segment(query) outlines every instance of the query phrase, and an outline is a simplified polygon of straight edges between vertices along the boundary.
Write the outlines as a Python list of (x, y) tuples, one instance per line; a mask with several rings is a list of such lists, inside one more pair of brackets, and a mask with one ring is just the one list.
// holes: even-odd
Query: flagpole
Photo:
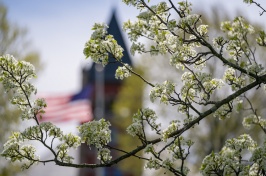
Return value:
[(102, 65), (98, 64), (96, 64), (95, 67), (95, 100), (96, 98), (95, 105), (96, 105), (94, 111), (96, 121), (104, 117), (105, 110), (105, 97), (104, 86), (105, 88), (104, 81), (104, 69)]
[[(95, 120), (98, 120), (104, 117), (105, 111), (105, 90), (104, 92), (105, 86), (104, 69), (102, 65), (100, 64), (96, 64), (95, 67), (95, 108), (94, 110)], [(96, 176), (103, 176), (105, 175), (105, 171), (104, 168), (97, 168), (96, 171)]]

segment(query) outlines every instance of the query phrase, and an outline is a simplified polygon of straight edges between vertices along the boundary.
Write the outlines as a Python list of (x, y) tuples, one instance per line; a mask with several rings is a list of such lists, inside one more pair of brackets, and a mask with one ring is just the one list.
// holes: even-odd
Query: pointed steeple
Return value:
[[(123, 54), (122, 61), (125, 63), (129, 63), (127, 64), (132, 65), (131, 59), (127, 49), (121, 32), (121, 28), (118, 22), (117, 16), (116, 14), (116, 10), (113, 10), (111, 18), (108, 26), (110, 27), (107, 30), (109, 35), (110, 34), (114, 36), (120, 46), (124, 49)], [(115, 79), (115, 72), (118, 66), (121, 66), (121, 64), (117, 63), (110, 63), (104, 67), (104, 75), (105, 83), (120, 83), (121, 81), (122, 80)], [(94, 83), (95, 81), (95, 68), (96, 64), (94, 62), (91, 68), (88, 72), (89, 80), (87, 80), (91, 83)]]

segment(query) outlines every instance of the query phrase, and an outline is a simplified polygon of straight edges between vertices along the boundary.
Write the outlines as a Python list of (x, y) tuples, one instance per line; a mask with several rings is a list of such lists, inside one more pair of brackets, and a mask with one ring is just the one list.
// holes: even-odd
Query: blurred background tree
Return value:
[[(36, 68), (36, 70), (40, 71), (40, 59), (38, 53), (30, 49), (30, 43), (26, 37), (26, 30), (19, 27), (9, 22), (7, 16), (7, 8), (0, 2), (0, 39), (1, 43), (0, 48), (0, 56), (8, 53), (13, 55), (17, 58), (27, 61), (31, 62)], [(0, 145), (2, 149), (5, 141), (7, 141), (7, 136), (9, 136), (13, 129), (17, 128), (20, 123), (19, 118), (20, 113), (17, 109), (12, 107), (9, 102), (12, 92), (4, 92), (2, 85), (0, 85), (0, 117), (1, 121), (0, 126)], [(19, 171), (20, 173), (20, 168), (12, 164), (8, 163), (5, 159), (1, 157), (0, 160), (0, 176), (15, 176)]]
[[(134, 138), (126, 133), (126, 129), (132, 122), (132, 118), (133, 114), (137, 112), (142, 107), (144, 82), (137, 77), (138, 76), (133, 75), (132, 76), (124, 80), (120, 91), (113, 105), (114, 113), (114, 118), (110, 120), (112, 121), (111, 124), (115, 124), (118, 131), (117, 135), (118, 141), (118, 148), (122, 149), (126, 151), (130, 151), (134, 149), (136, 145), (141, 144), (136, 137)], [(143, 168), (143, 164), (142, 160), (138, 159), (139, 158), (129, 157), (126, 162), (122, 162), (118, 163), (118, 167), (126, 173), (131, 176), (137, 176), (141, 175)], [(139, 73), (143, 73), (143, 72), (140, 66), (134, 68)], [(139, 157), (143, 153), (138, 153)]]

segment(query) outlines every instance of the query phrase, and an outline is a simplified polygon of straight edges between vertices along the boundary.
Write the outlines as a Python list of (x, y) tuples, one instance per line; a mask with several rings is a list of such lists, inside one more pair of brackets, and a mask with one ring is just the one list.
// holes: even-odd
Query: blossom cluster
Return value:
[[(196, 40), (189, 43), (184, 43), (182, 38), (177, 35), (183, 31), (182, 27), (193, 26), (199, 20), (199, 16), (194, 14), (190, 15), (191, 9), (191, 4), (186, 1), (178, 2), (181, 17), (182, 17), (178, 23), (174, 17), (173, 19), (169, 18), (170, 14), (169, 10), (170, 8), (168, 4), (164, 2), (158, 3), (157, 5), (151, 6), (149, 10), (143, 11), (137, 16), (137, 21), (134, 22), (130, 20), (124, 23), (123, 28), (128, 34), (130, 39), (133, 43), (131, 47), (131, 52), (133, 53), (137, 52), (141, 53), (146, 52), (150, 52), (152, 55), (165, 54), (169, 52), (173, 53), (171, 61), (172, 65), (179, 67), (180, 61), (183, 61), (190, 57), (195, 56), (196, 51), (192, 48), (199, 44)], [(141, 37), (147, 38), (155, 42), (150, 46), (150, 50), (146, 51), (143, 44), (135, 42)], [(207, 25), (200, 25), (197, 30), (198, 34), (202, 36), (206, 36), (207, 32)], [(141, 4), (141, 1), (137, 2)]]
[(39, 161), (39, 156), (36, 155), (36, 148), (35, 148), (31, 145), (22, 145), (23, 141), (24, 143), (24, 138), (21, 133), (17, 132), (13, 132), (9, 139), (4, 145), (4, 149), (1, 154), (1, 156), (6, 157), (4, 158), (10, 159), (11, 162), (15, 162), (17, 161), (23, 163), (21, 167), (22, 169), (26, 169), (28, 168)]
[(83, 124), (78, 128), (79, 132), (80, 132), (82, 141), (86, 142), (89, 145), (93, 145), (98, 148), (102, 148), (106, 145), (111, 141), (111, 130), (109, 129), (110, 123), (104, 119), (100, 119), (99, 121), (94, 120)]
[(104, 163), (108, 161), (112, 158), (110, 155), (110, 151), (106, 146), (111, 140), (111, 131), (109, 128), (111, 124), (107, 121), (105, 119), (101, 119), (98, 121), (95, 120), (85, 123), (78, 127), (78, 129), (80, 133), (82, 142), (86, 142), (89, 146), (93, 145), (94, 146), (98, 149), (98, 154), (97, 158), (102, 162)]
[[(219, 47), (223, 47), (226, 43), (226, 50), (229, 55), (228, 61), (229, 60), (233, 63), (235, 63), (242, 68), (248, 68), (247, 71), (248, 73), (252, 73), (257, 75), (261, 75), (265, 73), (265, 70), (263, 66), (257, 62), (254, 55), (254, 50), (253, 52), (250, 46), (253, 44), (249, 41), (249, 40), (255, 32), (255, 30), (253, 26), (249, 24), (248, 23), (243, 17), (238, 17), (231, 21), (233, 22), (229, 21), (222, 22), (221, 26), (221, 30), (222, 30), (227, 33), (227, 36), (228, 40), (226, 40), (222, 37), (218, 37), (214, 39), (214, 44)], [(262, 30), (261, 32), (260, 30), (259, 35), (256, 40), (259, 45), (264, 46), (265, 44), (265, 34)]]
[(171, 170), (177, 173), (181, 173), (185, 175), (187, 175), (189, 171), (189, 168), (188, 168), (182, 164), (180, 166), (176, 166), (176, 161), (178, 161), (182, 163), (187, 157), (190, 151), (190, 147), (194, 144), (191, 140), (187, 140), (186, 141), (184, 137), (179, 137), (174, 139), (168, 140), (165, 147), (164, 146), (165, 150), (166, 157), (161, 156), (163, 150), (159, 150), (159, 147), (151, 144), (148, 144), (144, 150), (144, 153), (147, 154), (149, 159), (145, 164), (144, 168), (147, 169), (152, 169), (157, 170), (161, 168), (164, 168), (168, 170)]
[(93, 34), (91, 36), (90, 40), (85, 44), (84, 53), (87, 58), (90, 57), (93, 61), (97, 63), (101, 63), (104, 67), (109, 62), (109, 58), (110, 54), (117, 60), (121, 60), (121, 59), (123, 55), (123, 49), (117, 42), (113, 37), (112, 35), (108, 34), (107, 33), (106, 29), (108, 26), (104, 24), (101, 24), (97, 23), (93, 26), (92, 30), (94, 30)]
[(220, 120), (224, 120), (224, 119), (232, 117), (231, 116), (231, 114), (232, 108), (230, 104), (225, 104), (223, 105), (214, 112), (213, 116), (220, 119)]
[[(11, 160), (13, 162), (20, 161), (22, 164), (22, 169), (27, 169), (32, 165), (39, 162), (43, 162), (40, 157), (36, 155), (36, 148), (32, 145), (25, 144), (30, 141), (37, 141), (42, 143), (49, 150), (53, 152), (55, 158), (54, 161), (58, 160), (69, 163), (73, 161), (73, 157), (68, 155), (68, 150), (73, 147), (76, 148), (81, 145), (81, 139), (77, 136), (70, 133), (68, 134), (63, 134), (62, 130), (49, 122), (44, 122), (40, 123), (38, 118), (42, 118), (42, 114), (45, 113), (44, 108), (47, 106), (45, 100), (41, 98), (37, 98), (37, 99), (33, 101), (30, 99), (32, 94), (36, 94), (36, 88), (30, 83), (30, 79), (35, 77), (34, 66), (26, 62), (22, 61), (17, 61), (13, 56), (9, 55), (5, 55), (0, 57), (0, 69), (1, 73), (0, 80), (3, 84), (6, 91), (13, 91), (13, 98), (11, 99), (11, 103), (18, 106), (21, 111), (21, 116), (22, 120), (34, 120), (37, 124), (26, 128), (23, 132), (14, 132), (9, 139), (5, 144), (1, 156)], [(53, 140), (57, 140), (61, 142), (57, 147), (53, 146)]]
[(123, 80), (123, 79), (128, 77), (131, 76), (131, 72), (129, 72), (133, 69), (127, 64), (125, 64), (125, 65), (121, 67), (121, 66), (118, 67), (116, 71), (115, 76), (116, 79), (120, 79)]
[(155, 87), (154, 86), (150, 92), (150, 99), (153, 103), (155, 100), (155, 99), (159, 98), (161, 103), (168, 104), (169, 101), (171, 97), (171, 94), (173, 94), (175, 90), (175, 84), (172, 82), (170, 81), (166, 81), (162, 84), (156, 84)]
[[(251, 34), (255, 32), (253, 26), (247, 23), (243, 17), (236, 17), (233, 22), (228, 21), (222, 22), (221, 26), (221, 30), (224, 30), (222, 31), (227, 32), (228, 37), (233, 41), (237, 41), (242, 42), (246, 39), (244, 39), (247, 34)], [(239, 43), (242, 44), (242, 48), (245, 43)]]
[(217, 89), (221, 88), (224, 84), (223, 80), (216, 78), (211, 78), (211, 74), (206, 73), (202, 72), (198, 72), (194, 73), (190, 72), (184, 72), (181, 78), (182, 81), (184, 85), (181, 90), (181, 93), (182, 97), (184, 100), (189, 99), (194, 100), (199, 97), (200, 99), (200, 101), (207, 101), (209, 100), (212, 93)]
[(135, 136), (139, 136), (137, 137), (143, 138), (144, 136), (144, 122), (146, 122), (149, 127), (150, 127), (152, 131), (156, 131), (158, 134), (160, 130), (159, 128), (161, 125), (161, 124), (156, 122), (157, 118), (158, 118), (156, 114), (153, 110), (149, 108), (139, 110), (137, 113), (134, 114), (132, 118), (133, 118), (133, 122), (132, 123), (127, 129), (128, 134), (129, 134), (134, 137)]
[[(210, 155), (206, 156), (202, 163), (201, 170), (202, 174), (208, 176), (206, 175), (211, 175), (216, 173), (220, 173), (223, 175), (232, 175), (236, 174), (245, 175), (250, 175), (256, 173), (256, 175), (261, 172), (258, 166), (261, 162), (265, 162), (265, 159), (261, 160), (257, 160), (257, 156), (262, 155), (257, 152), (262, 151), (262, 148), (258, 147), (256, 143), (249, 135), (244, 134), (236, 138), (227, 140), (225, 145), (219, 153), (211, 153)], [(251, 156), (249, 159), (245, 156)], [(260, 159), (264, 158), (260, 156)]]
[(163, 130), (162, 135), (162, 139), (165, 143), (171, 136), (170, 135), (174, 132), (178, 130), (180, 126), (180, 122), (176, 120), (174, 121), (172, 121), (168, 127), (164, 130)]
[(264, 129), (266, 129), (266, 120), (257, 115), (253, 114), (252, 114), (248, 115), (248, 116), (244, 118), (242, 123), (245, 128), (250, 129), (251, 127), (252, 126), (257, 125), (263, 128)]
[[(68, 163), (72, 163), (73, 159), (74, 159), (73, 157), (68, 155), (69, 149), (72, 148), (76, 148), (80, 146), (82, 141), (80, 137), (76, 135), (71, 134), (73, 133), (70, 133), (66, 134), (62, 134), (59, 139), (61, 143), (56, 147), (57, 151), (57, 156), (56, 156), (60, 161)], [(58, 131), (59, 130), (56, 126), (54, 129)]]
[(191, 5), (192, 7), (192, 3), (191, 3), (187, 1), (180, 1), (182, 2), (178, 2), (179, 7), (178, 8), (180, 11), (181, 12), (183, 13), (183, 16), (189, 15), (192, 10)]
[(242, 75), (238, 76), (237, 75), (236, 70), (232, 68), (227, 68), (229, 69), (226, 69), (224, 73), (223, 80), (229, 84), (230, 86), (231, 84), (231, 89), (234, 91), (246, 85), (246, 80), (245, 76)]
[(257, 43), (261, 46), (266, 46), (266, 35), (264, 31), (260, 31), (259, 33), (259, 37), (256, 39)]
[(20, 110), (25, 110), (23, 105), (29, 105), (29, 101), (28, 96), (29, 98), (32, 93), (36, 94), (36, 89), (29, 81), (31, 78), (36, 77), (35, 72), (34, 66), (31, 64), (27, 62), (23, 61), (18, 61), (11, 55), (5, 55), (0, 57), (0, 70), (1, 72), (0, 77), (0, 81), (3, 85), (6, 91), (11, 91), (11, 89), (14, 93), (14, 96), (11, 101), (13, 105), (14, 104), (17, 105)]
[(106, 148), (100, 148), (99, 150), (98, 148), (98, 152), (97, 159), (98, 159), (102, 162), (100, 163), (105, 163), (112, 159), (112, 157), (110, 153), (110, 150)]
[(147, 169), (153, 169), (157, 170), (161, 168), (160, 161), (158, 159), (150, 158), (149, 159), (145, 165), (144, 168)]

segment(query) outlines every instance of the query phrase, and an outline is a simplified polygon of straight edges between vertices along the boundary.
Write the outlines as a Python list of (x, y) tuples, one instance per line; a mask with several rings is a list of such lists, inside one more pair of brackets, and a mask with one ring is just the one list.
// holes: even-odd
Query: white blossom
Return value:
[(112, 156), (110, 154), (110, 150), (106, 148), (100, 148), (97, 154), (97, 159), (101, 161), (103, 163), (105, 163), (111, 160), (112, 158)]
[(116, 71), (115, 76), (116, 79), (120, 79), (123, 80), (123, 79), (128, 77), (131, 76), (131, 72), (132, 68), (127, 64), (125, 64), (125, 65), (121, 67), (121, 66), (118, 67)]
[(109, 53), (113, 57), (118, 60), (122, 60), (121, 59), (123, 55), (123, 49), (117, 42), (113, 37), (113, 36), (109, 34), (108, 35), (106, 30), (107, 26), (108, 25), (96, 23), (93, 27), (92, 30), (94, 30), (93, 34), (91, 36), (90, 40), (85, 44), (84, 53), (87, 58), (90, 57), (93, 61), (97, 63), (101, 63), (104, 66), (108, 64), (109, 60)]
[(106, 145), (111, 141), (111, 130), (109, 129), (110, 123), (104, 119), (100, 119), (99, 121), (94, 120), (89, 122), (85, 123), (78, 127), (78, 129), (81, 135), (81, 140), (85, 142), (89, 145), (93, 145), (97, 148), (102, 148)]
[(161, 137), (164, 142), (166, 142), (169, 137), (172, 137), (170, 136), (173, 132), (177, 131), (180, 125), (180, 122), (178, 121), (172, 121), (168, 127), (164, 130), (163, 129), (162, 136), (163, 137)]
[(207, 27), (208, 29), (208, 25), (200, 25), (197, 29), (197, 30), (201, 36), (206, 36), (206, 35), (208, 31)]
[(169, 99), (171, 98), (171, 94), (175, 91), (175, 84), (173, 82), (169, 81), (165, 81), (164, 83), (160, 85), (161, 84), (156, 84), (155, 87), (154, 86), (150, 92), (150, 99), (153, 103), (155, 100), (155, 99), (159, 98), (161, 103), (168, 104)]
[(160, 167), (160, 161), (157, 159), (150, 158), (147, 162), (144, 167), (146, 169), (153, 169), (158, 170)]

